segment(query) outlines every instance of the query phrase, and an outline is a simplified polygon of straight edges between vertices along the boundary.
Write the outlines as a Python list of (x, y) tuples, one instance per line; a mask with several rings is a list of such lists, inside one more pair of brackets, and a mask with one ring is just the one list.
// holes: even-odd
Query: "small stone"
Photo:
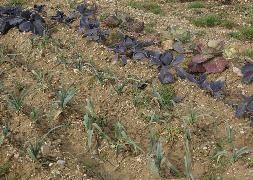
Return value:
[(14, 158), (18, 159), (19, 158), (19, 154), (15, 154), (14, 157)]
[(57, 163), (59, 166), (63, 168), (66, 162), (64, 161), (66, 160), (58, 160)]

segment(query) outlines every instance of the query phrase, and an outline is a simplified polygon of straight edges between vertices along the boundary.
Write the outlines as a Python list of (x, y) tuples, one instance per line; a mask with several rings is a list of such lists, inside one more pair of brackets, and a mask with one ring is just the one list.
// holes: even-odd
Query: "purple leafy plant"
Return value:
[(253, 63), (248, 63), (243, 66), (241, 71), (243, 75), (243, 79), (242, 81), (246, 84), (248, 84), (252, 82), (253, 80)]
[(191, 60), (188, 67), (189, 67), (189, 70), (194, 73), (217, 73), (222, 72), (227, 68), (229, 64), (227, 60), (222, 56), (222, 51), (224, 48), (224, 42), (222, 41), (218, 42), (214, 41), (209, 41), (212, 42), (216, 42), (214, 43), (208, 43), (209, 46), (207, 46), (201, 43), (196, 45), (196, 47), (194, 49), (194, 55)]

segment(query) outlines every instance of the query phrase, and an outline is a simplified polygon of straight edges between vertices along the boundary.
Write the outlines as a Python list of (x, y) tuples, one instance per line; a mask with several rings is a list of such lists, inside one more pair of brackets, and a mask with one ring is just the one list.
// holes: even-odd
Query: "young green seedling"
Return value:
[(219, 163), (221, 158), (227, 156), (228, 156), (228, 152), (225, 150), (221, 150), (223, 151), (218, 151), (215, 155), (214, 157), (213, 155), (213, 159), (217, 159), (216, 160), (217, 165)]
[(18, 95), (14, 94), (9, 95), (8, 99), (7, 100), (10, 106), (16, 110), (16, 112), (20, 113), (21, 109), (23, 105), (25, 96), (27, 95), (27, 91), (26, 90), (22, 90)]
[(36, 108), (32, 108), (31, 113), (30, 111), (30, 116), (32, 120), (32, 122), (36, 124), (36, 122), (37, 124), (40, 118), (40, 111)]
[(164, 154), (163, 147), (162, 149), (162, 144), (159, 142), (158, 137), (155, 131), (151, 129), (149, 137), (150, 141), (150, 157), (148, 158), (151, 158), (151, 168), (155, 173), (159, 175), (161, 172), (162, 165), (166, 165), (169, 170), (173, 173), (173, 175), (177, 176), (181, 175), (180, 174), (176, 167), (167, 159), (166, 158)]
[(63, 88), (62, 89), (58, 91), (58, 96), (59, 100), (58, 103), (61, 110), (63, 113), (63, 111), (66, 107), (67, 105), (71, 100), (74, 96), (76, 92), (76, 89), (72, 88), (67, 89)]
[(153, 112), (151, 112), (147, 115), (146, 116), (146, 117), (150, 124), (151, 123), (164, 122), (161, 118), (161, 116), (160, 115), (155, 113), (156, 112), (151, 111)]
[(249, 153), (250, 151), (248, 147), (243, 147), (239, 149), (234, 149), (231, 156), (231, 162), (234, 163), (235, 162), (242, 156)]
[(114, 89), (117, 93), (119, 95), (123, 94), (124, 88), (126, 86), (127, 82), (120, 82), (113, 86)]
[(34, 144), (30, 143), (29, 147), (27, 148), (27, 152), (30, 157), (31, 157), (33, 161), (37, 161), (38, 160), (38, 156), (41, 150), (41, 148), (44, 143), (46, 137), (52, 132), (59, 128), (63, 127), (63, 125), (58, 125), (60, 126), (57, 126), (48, 131), (47, 133), (42, 136), (43, 137), (38, 140), (36, 140)]
[(86, 70), (93, 74), (98, 81), (102, 84), (106, 83), (104, 82), (108, 80), (112, 81), (115, 81), (117, 78), (110, 74), (103, 71), (99, 71), (90, 63), (84, 63), (84, 65), (83, 65), (86, 69), (84, 70)]
[(191, 136), (190, 135), (190, 131), (188, 127), (188, 124), (184, 118), (184, 149), (185, 153), (184, 158), (185, 169), (186, 179), (193, 180), (194, 180), (194, 178), (192, 174), (192, 163), (190, 151), (189, 142)]
[(226, 128), (227, 140), (228, 143), (232, 143), (233, 141), (233, 128), (231, 126), (227, 126)]
[(0, 147), (3, 143), (5, 138), (6, 138), (10, 131), (9, 130), (7, 126), (2, 126), (2, 132), (0, 136)]
[(47, 73), (41, 70), (42, 71), (38, 71), (32, 70), (32, 72), (34, 76), (34, 77), (38, 84), (41, 89), (44, 90), (48, 88), (47, 86), (47, 82), (46, 77), (47, 79)]
[(116, 148), (117, 154), (121, 148), (126, 148), (127, 144), (128, 145), (133, 148), (135, 153), (138, 153), (140, 150), (140, 152), (144, 152), (132, 139), (128, 136), (126, 130), (123, 125), (119, 122), (117, 122), (115, 126), (114, 133), (115, 131), (115, 137), (117, 140), (116, 144)]
[(86, 101), (87, 105), (86, 106), (86, 113), (83, 118), (83, 124), (87, 134), (87, 144), (89, 149), (91, 149), (92, 145), (92, 139), (95, 132), (97, 131), (99, 136), (108, 140), (110, 140), (110, 138), (104, 133), (102, 129), (97, 123), (100, 119), (99, 118), (95, 112), (93, 102), (91, 98), (87, 98)]

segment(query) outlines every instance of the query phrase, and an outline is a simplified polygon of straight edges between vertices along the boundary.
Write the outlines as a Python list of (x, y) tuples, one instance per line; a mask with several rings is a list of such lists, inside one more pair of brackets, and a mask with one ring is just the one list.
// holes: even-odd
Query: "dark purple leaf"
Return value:
[(172, 62), (173, 58), (173, 56), (171, 52), (167, 51), (160, 56), (160, 60), (163, 64), (164, 65), (168, 65)]
[(247, 111), (251, 113), (253, 113), (253, 101), (251, 101), (247, 106)]
[(149, 58), (153, 58), (158, 59), (160, 58), (161, 53), (157, 51), (148, 51), (147, 53)]
[(138, 60), (140, 60), (146, 58), (146, 56), (145, 52), (134, 52), (133, 55), (133, 59)]
[[(57, 11), (56, 14), (57, 15), (51, 16), (51, 19), (61, 23), (65, 23), (68, 24), (73, 22), (77, 16), (76, 12), (73, 12), (68, 16), (65, 15), (64, 12), (60, 11)], [(86, 16), (83, 16), (80, 21), (80, 26), (81, 28), (85, 28), (89, 29), (90, 27), (88, 19)], [(84, 17), (86, 18), (83, 18)]]
[(242, 117), (245, 113), (247, 108), (247, 103), (243, 102), (241, 103), (240, 103), (236, 109), (236, 114), (235, 114), (237, 118), (238, 118)]
[(243, 75), (243, 79), (242, 81), (247, 84), (251, 83), (253, 80), (253, 63), (248, 63), (243, 66), (241, 71)]
[(194, 63), (198, 63), (196, 64), (202, 63), (210, 59), (210, 56), (201, 54), (198, 54), (192, 57), (192, 62)]
[(64, 22), (68, 24), (73, 22), (74, 22), (74, 21), (77, 17), (77, 13), (75, 12), (71, 12), (69, 16), (66, 17), (64, 21), (66, 21)]
[(216, 58), (204, 64), (203, 65), (206, 70), (207, 73), (217, 73), (222, 72), (227, 68), (229, 64), (227, 60), (225, 58), (221, 57), (216, 57)]
[(219, 98), (223, 98), (224, 96), (224, 91), (223, 91), (225, 83), (226, 82), (222, 81), (218, 80), (220, 81), (211, 81), (210, 83), (210, 87), (211, 91), (210, 91), (213, 95), (214, 97)]
[(126, 35), (123, 41), (123, 42), (126, 47), (130, 47), (136, 45), (136, 40), (135, 39), (128, 36), (127, 37)]
[(180, 54), (176, 56), (172, 63), (173, 66), (175, 66), (181, 63), (184, 59), (184, 55), (182, 54)]
[(82, 16), (80, 20), (80, 28), (83, 28), (90, 29), (88, 17), (86, 16)]
[(178, 68), (180, 67), (176, 68), (177, 75), (182, 79), (186, 79), (190, 81), (191, 82), (196, 83), (194, 84), (200, 85), (200, 80), (199, 80), (193, 75), (187, 72), (182, 68)]
[(188, 73), (182, 68), (178, 67), (177, 69), (176, 67), (176, 72), (178, 76), (182, 79), (186, 79), (189, 73)]
[(40, 21), (41, 23), (45, 23), (45, 20), (37, 13), (32, 13), (30, 19), (32, 21)]
[(225, 82), (220, 80), (218, 81), (212, 81), (210, 84), (210, 88), (211, 86), (212, 91), (217, 92), (223, 89), (225, 84)]
[(16, 26), (20, 24), (21, 22), (25, 20), (24, 18), (20, 17), (12, 17), (14, 18), (9, 18), (9, 24), (12, 26)]
[(56, 13), (56, 15), (52, 16), (51, 15), (51, 19), (56, 21), (59, 22), (63, 22), (66, 16), (64, 13), (64, 12), (58, 10)]
[(174, 82), (174, 78), (172, 74), (168, 71), (168, 67), (166, 66), (162, 66), (160, 70), (159, 76), (158, 77), (160, 81), (162, 84), (166, 84)]
[(22, 10), (21, 17), (22, 17), (26, 19), (26, 20), (30, 20), (32, 13), (31, 11), (27, 10), (23, 11)]
[(198, 83), (199, 85), (203, 83), (207, 80), (207, 75), (205, 74), (201, 74), (198, 79)]
[(127, 63), (127, 59), (126, 55), (122, 55), (122, 61), (123, 65), (126, 65)]
[(161, 53), (157, 51), (148, 51), (147, 54), (148, 58), (152, 59), (151, 60), (151, 64), (158, 65), (158, 66), (162, 65), (162, 62), (160, 60)]
[(4, 19), (0, 19), (0, 33), (3, 34), (7, 33), (7, 31), (13, 26), (10, 25), (8, 20), (3, 18)]
[(32, 32), (37, 35), (43, 36), (45, 32), (45, 24), (38, 20), (34, 21), (32, 23)]
[(80, 14), (84, 14), (87, 10), (87, 5), (83, 3), (83, 4), (78, 5), (76, 9)]
[(32, 23), (30, 21), (26, 21), (22, 23), (19, 25), (19, 30), (22, 32), (28, 32), (32, 30)]
[(88, 20), (90, 19), (86, 16), (82, 16), (80, 20), (80, 28), (91, 29), (98, 28), (99, 26), (99, 22), (96, 20)]
[(5, 7), (0, 7), (0, 15), (12, 15), (17, 16), (21, 14), (22, 8), (18, 6), (14, 7), (16, 6), (9, 6)]
[(188, 66), (189, 70), (194, 73), (202, 73), (206, 72), (206, 70), (203, 65), (204, 64), (199, 64), (191, 62), (190, 62)]

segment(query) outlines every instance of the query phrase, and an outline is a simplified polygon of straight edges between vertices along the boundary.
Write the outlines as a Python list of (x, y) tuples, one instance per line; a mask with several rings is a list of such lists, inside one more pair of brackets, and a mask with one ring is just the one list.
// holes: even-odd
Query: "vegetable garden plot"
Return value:
[[(137, 61), (144, 60), (148, 60), (151, 65), (157, 65), (159, 72), (158, 78), (162, 84), (174, 83), (176, 74), (181, 78), (186, 79), (196, 84), (202, 89), (207, 90), (210, 94), (216, 98), (224, 98), (225, 82), (223, 81), (216, 81), (208, 82), (206, 78), (207, 74), (214, 73), (218, 73), (223, 71), (229, 66), (229, 62), (223, 57), (222, 53), (224, 46), (224, 41), (209, 41), (208, 46), (199, 42), (193, 50), (193, 55), (187, 70), (179, 67), (179, 65), (185, 60), (184, 47), (180, 41), (175, 41), (173, 44), (173, 49), (164, 52), (148, 50), (145, 48), (155, 45), (155, 42), (151, 40), (144, 41), (140, 41), (135, 38), (123, 34), (122, 38), (119, 42), (106, 46), (115, 53), (115, 61), (121, 60), (124, 66), (127, 64), (127, 60), (130, 59)], [(18, 28), (20, 32), (31, 32), (34, 34), (42, 36), (46, 33), (47, 26), (44, 19), (40, 14), (44, 11), (45, 5), (34, 5), (34, 8), (29, 10), (25, 10), (20, 7), (12, 6), (0, 7), (0, 31), (3, 35), (8, 32), (9, 29), (16, 27)], [(72, 12), (67, 16), (63, 11), (57, 11), (55, 15), (49, 18), (60, 23), (70, 24), (74, 21), (79, 18), (80, 22), (79, 33), (88, 40), (104, 43), (111, 32), (100, 28), (100, 23), (96, 17), (96, 8), (89, 8), (87, 4), (85, 3), (77, 6), (76, 10)], [(243, 82), (248, 83), (252, 82), (253, 76), (253, 68), (252, 64), (247, 64), (242, 68)], [(248, 109), (248, 113), (239, 113), (240, 117), (247, 114), (252, 122), (253, 118), (252, 115), (253, 109)], [(239, 105), (236, 112), (241, 111), (241, 106)], [(242, 104), (246, 103), (244, 98)], [(176, 70), (177, 73), (171, 73)], [(197, 73), (197, 76), (192, 73)], [(251, 127), (253, 123), (251, 122)]]

